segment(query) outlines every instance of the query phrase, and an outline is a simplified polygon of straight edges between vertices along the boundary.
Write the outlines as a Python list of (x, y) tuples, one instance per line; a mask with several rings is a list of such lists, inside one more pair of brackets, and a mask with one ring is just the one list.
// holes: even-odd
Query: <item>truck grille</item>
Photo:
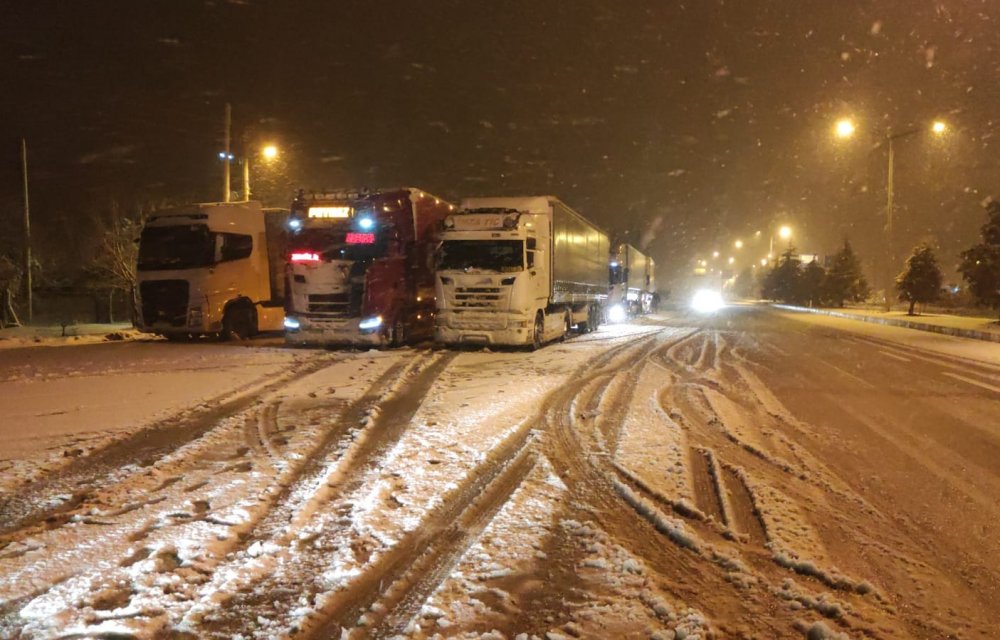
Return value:
[(189, 283), (184, 280), (157, 280), (141, 282), (139, 286), (139, 290), (142, 306), (142, 314), (145, 325), (164, 324), (179, 327), (186, 326), (187, 312), (189, 300)]
[(468, 312), (458, 312), (448, 316), (448, 326), (454, 329), (475, 330), (502, 330), (507, 328), (508, 324), (508, 318), (506, 314), (494, 313), (478, 313), (474, 311)]
[(457, 287), (453, 293), (452, 306), (456, 308), (498, 308), (503, 307), (506, 296), (504, 291), (499, 287)]
[(350, 304), (350, 297), (348, 293), (308, 294), (308, 309), (310, 313), (322, 313), (342, 315), (348, 315)]

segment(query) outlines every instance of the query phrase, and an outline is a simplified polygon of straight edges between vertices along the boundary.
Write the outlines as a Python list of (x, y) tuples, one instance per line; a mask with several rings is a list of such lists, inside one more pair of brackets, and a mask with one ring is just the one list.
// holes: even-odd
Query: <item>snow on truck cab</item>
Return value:
[(284, 223), (288, 215), (287, 209), (263, 209), (257, 202), (199, 204), (156, 212), (146, 223), (140, 237), (137, 268), (139, 306), (138, 327), (143, 332), (159, 334), (171, 339), (205, 335), (249, 337), (263, 330), (281, 330), (283, 314)]
[(565, 336), (574, 326), (581, 331), (595, 330), (602, 320), (608, 291), (608, 236), (555, 197), (541, 196), (509, 198), (471, 198), (462, 201), (461, 211), (445, 219), (437, 256), (435, 340), (447, 344), (486, 344), (539, 347), (546, 342)]
[(409, 341), (430, 338), (433, 330), (434, 301), (432, 257), (434, 243), (442, 221), (455, 207), (443, 200), (417, 188), (397, 188), (364, 193), (352, 192), (300, 194), (292, 205), (288, 262), (288, 292), (285, 323), (286, 341), (292, 344), (398, 346)]

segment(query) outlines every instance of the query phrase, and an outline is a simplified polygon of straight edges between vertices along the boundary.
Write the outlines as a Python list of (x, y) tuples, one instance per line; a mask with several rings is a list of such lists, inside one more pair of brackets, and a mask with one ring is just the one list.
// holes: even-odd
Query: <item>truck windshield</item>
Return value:
[(214, 262), (215, 238), (206, 225), (196, 224), (159, 227), (148, 227), (143, 230), (140, 239), (137, 268), (141, 270), (164, 270), (196, 268), (209, 266)]
[(445, 270), (477, 270), (503, 272), (515, 272), (524, 270), (524, 242), (520, 240), (446, 240), (440, 246), (438, 268)]
[(340, 227), (317, 227), (304, 229), (290, 238), (290, 250), (295, 251), (306, 251), (318, 253), (328, 260), (362, 260), (382, 257), (386, 254), (387, 244), (385, 229), (372, 232), (357, 232), (350, 228)]

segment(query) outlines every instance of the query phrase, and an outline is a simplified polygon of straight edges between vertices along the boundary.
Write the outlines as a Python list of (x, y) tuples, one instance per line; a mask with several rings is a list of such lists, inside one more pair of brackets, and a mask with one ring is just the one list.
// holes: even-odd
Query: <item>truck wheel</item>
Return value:
[(400, 347), (405, 346), (407, 338), (406, 333), (405, 323), (402, 318), (397, 318), (391, 326), (389, 331), (388, 342), (391, 347)]
[(588, 312), (587, 331), (588, 333), (597, 331), (600, 325), (601, 315), (599, 308), (593, 305), (591, 305)]
[(257, 331), (256, 315), (253, 308), (242, 305), (238, 305), (227, 309), (223, 318), (223, 330), (221, 336), (223, 340), (231, 339), (246, 340), (253, 336)]
[(560, 341), (565, 341), (569, 336), (572, 330), (572, 321), (571, 316), (569, 312), (567, 312), (564, 318), (564, 334), (560, 337)]
[(543, 342), (542, 342), (544, 330), (544, 318), (543, 314), (540, 310), (536, 315), (534, 323), (531, 348), (534, 352), (542, 347)]

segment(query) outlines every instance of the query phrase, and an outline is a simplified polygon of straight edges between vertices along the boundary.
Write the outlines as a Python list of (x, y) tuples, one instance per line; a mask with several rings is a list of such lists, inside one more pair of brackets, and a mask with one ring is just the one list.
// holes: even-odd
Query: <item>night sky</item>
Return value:
[[(797, 246), (806, 253), (830, 253), (846, 234), (866, 259), (879, 250), (884, 217), (886, 155), (879, 136), (945, 118), (952, 128), (943, 140), (920, 134), (898, 144), (896, 182), (900, 253), (924, 238), (939, 242), (949, 273), (959, 250), (974, 242), (984, 215), (978, 204), (989, 194), (1000, 194), (1000, 145), (995, 137), (1000, 110), (1000, 6), (996, 0), (857, 0), (519, 1), (514, 2), (221, 0), (6, 2), (0, 34), (0, 227), (8, 235), (20, 217), (19, 137), (29, 139), (34, 217), (42, 250), (52, 255), (73, 239), (84, 212), (109, 201), (146, 202), (220, 199), (223, 104), (232, 103), (236, 138), (279, 143), (284, 162), (258, 181), (271, 204), (288, 204), (293, 188), (419, 186), (441, 196), (555, 194), (615, 234), (626, 233), (666, 265), (680, 269), (696, 256), (782, 222), (794, 225)], [(848, 143), (832, 137), (833, 121), (846, 114), (857, 119), (859, 134)], [(750, 242), (745, 263), (763, 252)]]

